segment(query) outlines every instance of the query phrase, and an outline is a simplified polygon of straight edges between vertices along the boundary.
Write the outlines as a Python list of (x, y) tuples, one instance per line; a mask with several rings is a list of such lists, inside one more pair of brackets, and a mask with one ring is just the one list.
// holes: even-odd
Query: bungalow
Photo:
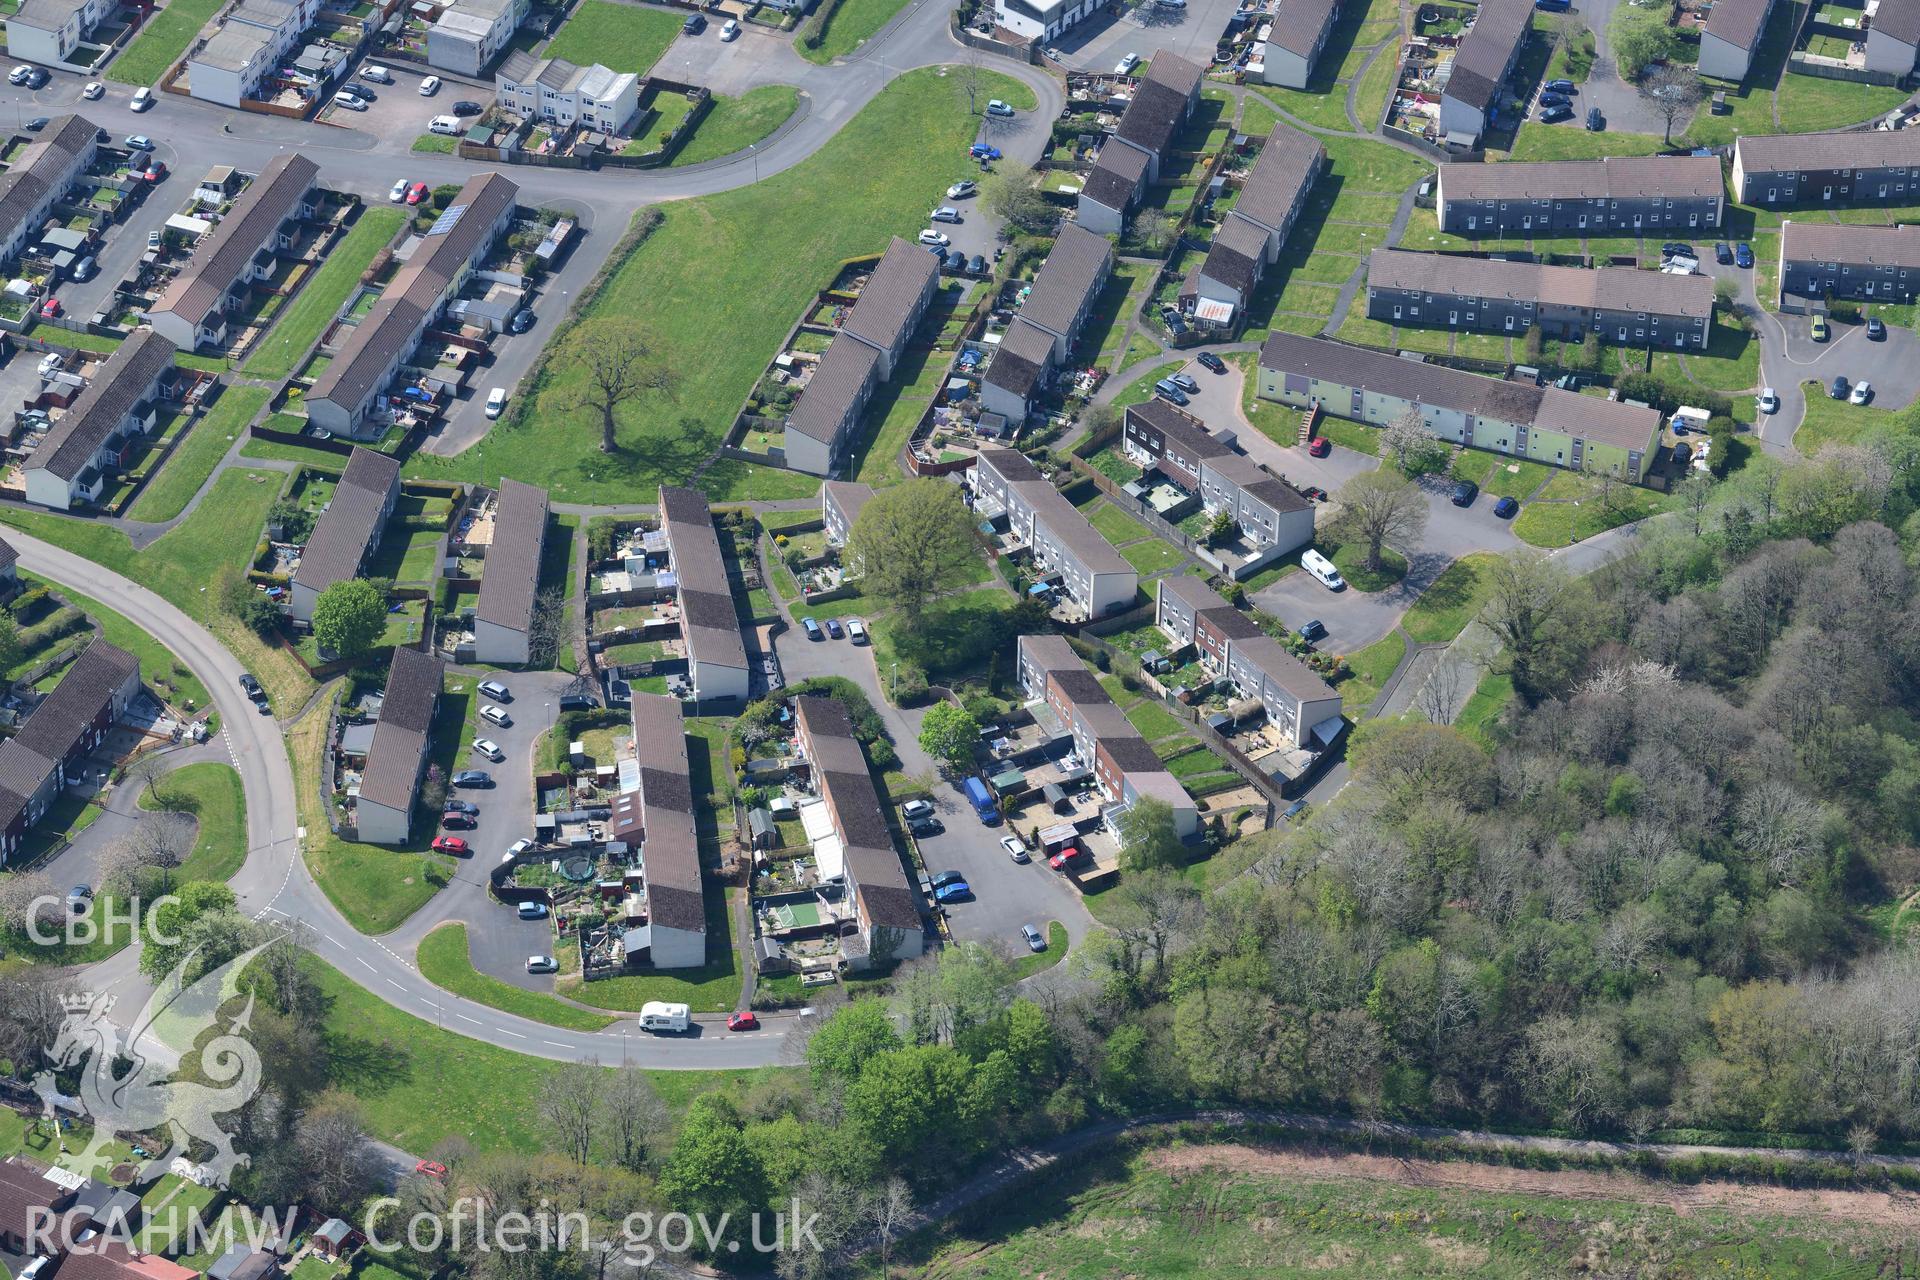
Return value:
[(94, 639), (68, 669), (49, 695), (31, 712), (19, 733), (0, 744), (0, 863), (12, 858), (28, 830), (43, 817), (62, 788), (79, 776), (81, 762), (97, 748), (140, 690), (140, 663), (132, 655), (100, 639)]
[(1155, 622), (1175, 646), (1194, 645), (1203, 668), (1216, 679), (1225, 677), (1238, 697), (1260, 701), (1269, 722), (1289, 747), (1315, 750), (1330, 746), (1341, 730), (1342, 697), (1323, 679), (1200, 580), (1187, 575), (1171, 575), (1158, 581)]
[(725, 564), (705, 493), (695, 489), (662, 485), (659, 489), (659, 507), (672, 570), (678, 580), (682, 635), (694, 698), (702, 702), (744, 701), (749, 694), (750, 672)]
[(122, 464), (130, 445), (154, 427), (160, 405), (168, 396), (174, 369), (175, 346), (144, 326), (118, 347), (58, 420), (22, 467), (26, 500), (62, 512), (77, 502), (97, 501), (109, 477)]
[(630, 912), (623, 948), (629, 963), (643, 961), (658, 969), (698, 968), (706, 963), (707, 934), (704, 889), (698, 847), (689, 757), (680, 701), (669, 696), (637, 692), (632, 695), (633, 760), (620, 762), (620, 791), (613, 801), (610, 838), (639, 859), (638, 910)]
[(1227, 216), (1216, 231), (1212, 246), (1195, 280), (1195, 297), (1231, 309), (1232, 317), (1224, 328), (1239, 323), (1266, 267), (1277, 260), (1313, 186), (1326, 164), (1325, 146), (1310, 135), (1283, 123), (1274, 126)]
[(493, 532), (486, 554), (473, 622), (474, 660), (495, 665), (518, 665), (530, 662), (535, 607), (549, 514), (546, 490), (511, 479), (502, 480), (496, 499)]
[(12, 259), (39, 231), (52, 210), (96, 158), (99, 132), (91, 121), (73, 114), (55, 117), (36, 138), (21, 147), (0, 176), (0, 260)]
[(398, 499), (400, 484), (400, 464), (394, 457), (355, 446), (329, 504), (312, 529), (291, 581), (290, 612), (294, 619), (309, 623), (319, 595), (334, 582), (359, 577), (379, 547), (384, 529)]
[(1907, 304), (1920, 297), (1920, 225), (1870, 226), (1785, 220), (1781, 227), (1779, 268), (1780, 310), (1789, 310), (1788, 297), (1796, 299), (1791, 309), (1823, 309), (1828, 298)]
[(1118, 817), (1143, 798), (1159, 799), (1172, 809), (1176, 832), (1185, 840), (1198, 834), (1198, 809), (1190, 795), (1165, 766), (1093, 674), (1087, 670), (1065, 637), (1024, 635), (1017, 639), (1018, 678), (1034, 721), (1071, 739), (1076, 756), (1091, 766), (1094, 778), (1106, 802), (1101, 818), (1117, 832)]
[(245, 310), (255, 283), (273, 279), (280, 254), (292, 247), (299, 221), (314, 216), (319, 166), (302, 154), (288, 153), (272, 159), (229, 211), (198, 243), (189, 262), (170, 282), (146, 317), (153, 330), (184, 351), (226, 344), (232, 318)]
[(1710, 156), (1612, 157), (1596, 160), (1440, 165), (1436, 200), (1441, 228), (1448, 233), (1465, 236), (1504, 236), (1527, 232), (1542, 236), (1663, 229), (1713, 230), (1721, 226), (1725, 192), (1718, 159)]
[(1376, 248), (1369, 259), (1367, 313), (1371, 319), (1398, 325), (1476, 329), (1523, 335), (1537, 324), (1544, 335), (1580, 341), (1591, 331), (1604, 341), (1641, 346), (1705, 350), (1715, 301), (1714, 280), (1704, 275), (1676, 276), (1627, 268), (1588, 269)]
[(1731, 172), (1732, 189), (1741, 203), (1764, 207), (1809, 206), (1841, 207), (1876, 204), (1908, 205), (1920, 198), (1920, 128), (1885, 131), (1872, 130), (1837, 133), (1746, 135), (1736, 139)]
[(1737, 83), (1746, 77), (1763, 36), (1772, 10), (1773, 0), (1713, 0), (1700, 40), (1698, 68), (1701, 74)]
[(980, 450), (975, 465), (962, 473), (970, 492), (975, 514), (990, 522), (1005, 517), (1012, 540), (1029, 548), (1036, 577), (1059, 577), (1061, 587), (1085, 619), (1096, 619), (1130, 608), (1138, 592), (1137, 572), (1023, 454), (1011, 449), (991, 447)]
[(1385, 426), (1410, 409), (1419, 413), (1426, 428), (1444, 440), (1576, 470), (1604, 469), (1631, 482), (1639, 482), (1657, 448), (1664, 421), (1657, 410), (1546, 387), (1485, 377), (1322, 339), (1274, 333), (1260, 350), (1258, 395), (1300, 409), (1316, 408), (1357, 421)]
[(317, 380), (306, 400), (309, 423), (343, 436), (359, 433), (384, 388), (414, 351), (430, 324), (434, 322), (513, 218), (518, 186), (495, 173), (483, 173), (469, 180), (427, 232), (366, 315), (341, 342), (339, 354)]
[(368, 844), (402, 844), (409, 838), (411, 816), (430, 751), (432, 728), (442, 687), (442, 661), (434, 654), (398, 646), (393, 652), (380, 713), (368, 751), (356, 801), (357, 839)]
[(1439, 127), (1448, 140), (1476, 146), (1501, 107), (1507, 79), (1511, 75), (1529, 31), (1534, 10), (1531, 0), (1485, 0), (1478, 8), (1471, 29), (1458, 47), (1441, 99)]
[(1112, 243), (1070, 222), (1063, 226), (1018, 313), (999, 343), (983, 381), (982, 404), (986, 411), (1000, 414), (1016, 423), (1024, 421), (1036, 396), (1068, 358), (1113, 266)]
[(811, 782), (825, 804), (855, 908), (856, 934), (842, 938), (842, 954), (854, 970), (877, 967), (922, 954), (925, 939), (919, 899), (908, 879), (888, 825), (888, 806), (882, 801), (845, 706), (838, 699), (816, 696), (795, 698), (795, 745), (810, 767)]

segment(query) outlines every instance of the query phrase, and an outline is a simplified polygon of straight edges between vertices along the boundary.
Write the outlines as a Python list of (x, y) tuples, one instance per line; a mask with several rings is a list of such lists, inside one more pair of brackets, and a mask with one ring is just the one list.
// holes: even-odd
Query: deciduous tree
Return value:
[(1639, 95), (1662, 118), (1664, 127), (1663, 142), (1670, 142), (1673, 128), (1677, 121), (1689, 115), (1705, 94), (1696, 68), (1678, 63), (1664, 63), (1646, 72), (1639, 83)]
[(1131, 871), (1176, 867), (1184, 861), (1184, 848), (1178, 832), (1170, 803), (1155, 797), (1142, 796), (1131, 804), (1120, 816), (1117, 822), (1122, 867)]
[(980, 733), (980, 725), (970, 713), (953, 703), (940, 701), (926, 711), (919, 734), (919, 743), (922, 749), (958, 774), (971, 768)]
[(1428, 429), (1418, 410), (1410, 409), (1395, 417), (1380, 433), (1379, 455), (1392, 461), (1395, 467), (1410, 477), (1436, 471), (1444, 467), (1450, 452), (1447, 445)]
[(1382, 565), (1382, 551), (1389, 540), (1407, 542), (1418, 539), (1425, 529), (1428, 513), (1427, 501), (1417, 486), (1401, 476), (1382, 470), (1361, 473), (1343, 485), (1335, 496), (1339, 505), (1328, 528), (1333, 537), (1343, 542), (1358, 542), (1366, 548), (1364, 562), (1369, 572), (1378, 572)]
[(1591, 597), (1587, 587), (1557, 562), (1532, 551), (1515, 551), (1499, 558), (1486, 569), (1488, 592), (1479, 618), (1503, 646), (1495, 659), (1496, 667), (1512, 678), (1516, 691), (1531, 702), (1543, 696), (1568, 675), (1588, 640), (1583, 629)]
[(387, 611), (386, 593), (372, 580), (356, 578), (337, 581), (328, 586), (319, 594), (313, 610), (312, 627), (315, 640), (325, 650), (345, 658), (359, 657), (370, 650), (383, 633)]
[(568, 409), (589, 411), (599, 420), (601, 452), (617, 452), (618, 413), (623, 406), (649, 394), (668, 394), (674, 381), (671, 374), (657, 358), (640, 327), (629, 318), (610, 315), (588, 320), (575, 327), (564, 348), (562, 360), (579, 381), (565, 404)]
[(926, 605), (941, 593), (961, 583), (979, 551), (973, 515), (965, 506), (958, 487), (939, 479), (923, 478), (883, 490), (865, 504), (849, 535), (845, 559), (859, 566), (865, 592), (899, 609), (908, 628), (917, 622)]

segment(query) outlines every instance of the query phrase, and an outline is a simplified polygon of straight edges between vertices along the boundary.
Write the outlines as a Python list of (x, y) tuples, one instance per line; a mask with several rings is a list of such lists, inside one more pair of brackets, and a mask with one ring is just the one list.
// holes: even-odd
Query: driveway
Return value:
[(1204, 65), (1209, 64), (1220, 37), (1236, 7), (1235, 0), (1190, 0), (1185, 11), (1160, 9), (1147, 0), (1117, 16), (1099, 15), (1084, 21), (1055, 40), (1051, 46), (1061, 52), (1063, 65), (1075, 71), (1111, 72), (1124, 54), (1132, 52), (1146, 62), (1154, 52), (1165, 48)]
[(795, 53), (791, 39), (746, 22), (739, 36), (734, 41), (722, 41), (719, 34), (724, 19), (716, 14), (699, 35), (680, 34), (648, 74), (681, 83), (703, 85), (718, 95), (739, 96), (756, 87), (773, 84), (801, 85), (811, 79), (815, 66)]
[[(1572, 12), (1595, 34), (1597, 58), (1587, 81), (1579, 85), (1573, 99), (1574, 117), (1551, 127), (1583, 129), (1587, 109), (1598, 106), (1604, 114), (1606, 131), (1662, 135), (1667, 127), (1659, 112), (1640, 97), (1637, 88), (1619, 78), (1607, 36), (1608, 23), (1621, 0), (1582, 0)], [(1691, 117), (1674, 121), (1673, 134), (1683, 134)], [(1529, 97), (1529, 119), (1537, 114), (1534, 101)], [(1528, 92), (1537, 97), (1538, 85), (1527, 86)]]

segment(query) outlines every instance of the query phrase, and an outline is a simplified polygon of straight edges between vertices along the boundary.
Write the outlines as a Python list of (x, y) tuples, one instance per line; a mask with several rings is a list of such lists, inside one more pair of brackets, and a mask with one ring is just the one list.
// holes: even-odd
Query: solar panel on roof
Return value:
[(441, 235), (449, 233), (458, 222), (468, 206), (462, 204), (449, 206), (436, 220), (428, 234), (433, 235)]

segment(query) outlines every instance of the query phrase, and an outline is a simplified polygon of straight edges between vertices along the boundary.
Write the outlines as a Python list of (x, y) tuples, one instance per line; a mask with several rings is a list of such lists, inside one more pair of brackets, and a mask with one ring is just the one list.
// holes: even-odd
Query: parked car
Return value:
[(956, 883), (964, 883), (965, 879), (963, 872), (953, 869), (949, 869), (932, 874), (929, 879), (932, 886), (937, 888)]
[(1736, 246), (1735, 253), (1737, 266), (1744, 269), (1753, 267), (1755, 261), (1753, 251), (1749, 243), (1741, 242)]
[(348, 91), (352, 92), (358, 97), (368, 102), (377, 101), (377, 93), (363, 83), (356, 81), (350, 81), (343, 87)]
[(484, 408), (485, 416), (490, 419), (497, 419), (501, 414), (507, 402), (507, 391), (499, 386), (490, 390), (485, 402)]
[(444, 1181), (449, 1175), (449, 1170), (445, 1165), (438, 1162), (423, 1159), (418, 1161), (413, 1172), (417, 1175)]
[(457, 798), (449, 798), (444, 802), (443, 807), (446, 811), (457, 812), (477, 817), (480, 812), (479, 807), (472, 802)]
[(144, 180), (149, 183), (157, 183), (163, 180), (169, 171), (164, 161), (154, 158), (143, 175)]
[(1665, 242), (1661, 247), (1663, 256), (1670, 257), (1698, 257), (1691, 245), (1680, 242)]
[(1847, 399), (1849, 392), (1849, 382), (1844, 376), (1835, 376), (1832, 381), (1830, 389), (1830, 395), (1832, 399), (1839, 400)]
[(361, 69), (360, 74), (361, 78), (381, 84), (393, 84), (392, 74), (382, 66), (374, 64), (365, 64)]
[(45, 319), (53, 319), (59, 317), (64, 311), (63, 305), (57, 297), (49, 297), (42, 305), (39, 310), (40, 316)]
[(697, 35), (704, 31), (707, 25), (705, 17), (699, 13), (690, 14), (683, 24), (683, 33), (689, 35)]
[(512, 702), (512, 697), (509, 687), (497, 679), (487, 679), (477, 686), (479, 692), (497, 702)]
[(1003, 118), (1010, 118), (1016, 115), (1015, 109), (1005, 101), (993, 98), (986, 107), (986, 115)]
[(1047, 939), (1035, 925), (1029, 923), (1021, 925), (1021, 933), (1029, 950), (1036, 953), (1043, 952), (1047, 949)]
[(1128, 75), (1138, 66), (1141, 60), (1139, 54), (1130, 52), (1122, 57), (1117, 64), (1113, 74), (1121, 76)]
[[(27, 83), (27, 87), (37, 90), (47, 85), (50, 81), (50, 73), (40, 68), (32, 68)], [(149, 105), (152, 99), (149, 91), (148, 99)]]
[(419, 96), (430, 97), (435, 95), (441, 86), (441, 79), (436, 75), (429, 75), (422, 80), (419, 88)]
[(950, 185), (945, 195), (950, 199), (957, 199), (972, 196), (978, 191), (978, 185), (974, 180), (966, 179)]
[(932, 893), (936, 902), (943, 904), (968, 901), (974, 896), (970, 886), (962, 880), (936, 887)]
[(1550, 79), (1542, 86), (1546, 90), (1557, 94), (1573, 95), (1577, 93), (1578, 89), (1574, 82), (1568, 79)]
[(941, 206), (931, 211), (929, 216), (932, 221), (957, 224), (963, 221), (961, 214), (954, 208), (950, 206)]
[(729, 19), (722, 27), (719, 38), (724, 42), (729, 42), (737, 38), (741, 30), (739, 22), (734, 19)]
[(505, 758), (504, 753), (496, 742), (485, 738), (475, 738), (471, 745), (472, 750), (496, 763), (502, 762)]
[(963, 274), (966, 266), (966, 256), (962, 251), (955, 250), (945, 254), (942, 258), (941, 269), (950, 274)]
[(156, 229), (148, 231), (146, 247), (149, 252), (160, 250), (163, 246), (163, 236), (161, 230)]
[(104, 85), (98, 82), (89, 82), (83, 87), (82, 94), (83, 99), (91, 101), (102, 99), (105, 92)]
[(1282, 821), (1291, 821), (1306, 809), (1308, 802), (1302, 798), (1292, 802), (1280, 815)]
[(967, 264), (967, 272), (972, 275), (981, 276), (988, 274), (988, 263), (983, 255), (974, 254)]
[(758, 1030), (760, 1026), (756, 1015), (750, 1011), (743, 1010), (731, 1013), (728, 1017), (726, 1023), (728, 1030), (738, 1032)]
[(434, 852), (456, 856), (468, 856), (471, 852), (471, 847), (465, 839), (452, 836), (439, 836), (434, 839), (431, 846)]
[(517, 906), (517, 916), (523, 920), (536, 920), (546, 918), (549, 913), (547, 905), (536, 901), (520, 902)]
[(1692, 448), (1686, 443), (1682, 442), (1672, 445), (1670, 459), (1673, 465), (1678, 468), (1685, 468), (1690, 462), (1692, 458)]
[(1452, 504), (1462, 508), (1471, 506), (1477, 497), (1478, 487), (1476, 483), (1471, 481), (1460, 481), (1454, 486), (1451, 497)]
[(9, 74), (9, 82), (16, 86), (21, 86), (27, 83), (33, 72), (33, 68), (23, 64), (14, 67)]
[(1537, 119), (1541, 123), (1552, 124), (1571, 119), (1573, 114), (1571, 107), (1565, 103), (1555, 103), (1551, 104), (1543, 104), (1538, 113)]
[(1002, 158), (1002, 153), (999, 148), (986, 144), (977, 143), (970, 146), (969, 153), (972, 158), (983, 160), (998, 160)]
[(424, 182), (415, 182), (408, 190), (406, 197), (406, 203), (411, 206), (416, 206), (427, 200), (430, 194), (429, 189)]
[(1178, 373), (1171, 376), (1168, 380), (1190, 395), (1198, 394), (1200, 389), (1198, 383), (1189, 375), (1182, 373)]
[(867, 630), (862, 620), (858, 618), (849, 618), (844, 621), (847, 634), (852, 643), (859, 645), (865, 645), (868, 641)]
[(250, 698), (258, 696), (262, 689), (257, 679), (250, 674), (243, 672), (237, 681)]
[(1585, 128), (1590, 131), (1602, 131), (1604, 127), (1604, 118), (1598, 107), (1589, 109), (1585, 122)]
[(802, 627), (810, 641), (818, 641), (824, 639), (824, 633), (816, 621), (812, 617), (802, 618)]
[(523, 308), (514, 315), (509, 325), (509, 332), (516, 335), (525, 333), (532, 328), (536, 320), (536, 313), (530, 308)]
[(1827, 319), (1823, 316), (1816, 315), (1813, 319), (1811, 324), (1810, 335), (1813, 341), (1824, 342), (1830, 338), (1830, 331)]
[(1058, 850), (1048, 858), (1048, 866), (1056, 872), (1083, 865), (1091, 857), (1084, 848), (1075, 844), (1068, 844)]
[(1225, 363), (1216, 355), (1210, 352), (1202, 352), (1196, 358), (1199, 364), (1216, 374), (1224, 374), (1226, 370)]
[(452, 786), (484, 789), (491, 788), (493, 783), (489, 773), (483, 770), (463, 770), (455, 773), (451, 780)]
[(505, 728), (512, 726), (512, 718), (503, 708), (490, 704), (484, 704), (480, 711), (480, 715), (494, 725)]
[(25, 129), (31, 132), (38, 132), (45, 128), (50, 121), (48, 117), (35, 117), (25, 123)]
[(470, 100), (459, 100), (454, 103), (450, 109), (451, 113), (458, 116), (468, 116), (480, 114), (483, 110), (482, 103)]
[(1318, 486), (1305, 486), (1300, 491), (1302, 495), (1314, 501), (1328, 501), (1330, 496), (1326, 490)]
[(1493, 513), (1497, 518), (1508, 519), (1514, 516), (1519, 510), (1519, 502), (1511, 496), (1503, 496), (1494, 504)]
[(1759, 395), (1757, 403), (1760, 412), (1770, 414), (1778, 412), (1780, 406), (1780, 402), (1777, 394), (1773, 388), (1765, 387)]
[(1009, 835), (1001, 837), (999, 842), (1001, 846), (1008, 854), (1011, 860), (1017, 864), (1026, 864), (1030, 862), (1030, 854), (1024, 843), (1017, 836)]
[(1163, 378), (1155, 386), (1154, 390), (1156, 395), (1177, 405), (1185, 406), (1190, 403), (1189, 397), (1169, 380)]
[(844, 631), (838, 619), (828, 618), (824, 624), (828, 636), (834, 639), (844, 638)]
[(83, 914), (88, 908), (94, 896), (94, 890), (88, 884), (79, 884), (72, 887), (67, 897), (67, 904), (70, 911), (76, 914)]
[(935, 246), (945, 249), (950, 245), (950, 238), (944, 233), (932, 228), (928, 228), (919, 233), (918, 240), (922, 245)]
[(1718, 263), (1724, 265), (1733, 264), (1734, 258), (1732, 246), (1726, 241), (1716, 242), (1715, 249), (1715, 258)]
[(1565, 95), (1557, 92), (1543, 91), (1539, 96), (1539, 101), (1542, 106), (1571, 107), (1570, 99)]
[(97, 272), (97, 263), (95, 258), (87, 255), (76, 262), (72, 270), (71, 276), (76, 282), (88, 280)]
[(1323, 458), (1330, 455), (1331, 443), (1327, 438), (1315, 436), (1310, 438), (1308, 447), (1310, 456), (1318, 458)]
[(528, 838), (521, 838), (511, 844), (503, 856), (503, 860), (510, 860), (526, 853), (534, 847), (534, 841)]
[(526, 961), (526, 972), (530, 974), (549, 974), (557, 972), (558, 966), (554, 957), (547, 955), (530, 955)]
[(390, 190), (389, 195), (390, 201), (396, 203), (405, 201), (410, 186), (406, 179), (402, 178), (396, 180)]
[(940, 834), (945, 831), (944, 824), (936, 818), (925, 818), (909, 821), (908, 826), (910, 833), (916, 838), (923, 838)]
[(448, 810), (443, 813), (442, 828), (449, 830), (473, 829), (477, 827), (477, 820), (474, 815), (469, 814), (456, 810)]
[(367, 110), (368, 104), (356, 95), (344, 91), (335, 95), (333, 101), (336, 106), (355, 111), (363, 112)]
[(929, 817), (934, 814), (934, 807), (928, 800), (917, 799), (904, 803), (901, 807), (902, 814), (910, 820), (920, 818)]
[(1311, 619), (1300, 628), (1299, 634), (1302, 639), (1309, 643), (1315, 643), (1325, 638), (1327, 634), (1324, 624), (1318, 619)]
[(1857, 405), (1866, 405), (1872, 398), (1874, 393), (1871, 383), (1865, 379), (1854, 384), (1851, 394), (1849, 398), (1851, 403)]
[(1882, 320), (1877, 317), (1869, 317), (1866, 323), (1866, 333), (1869, 340), (1876, 341), (1884, 340), (1886, 333), (1886, 328)]
[(129, 150), (136, 151), (152, 150), (154, 144), (151, 139), (143, 135), (135, 134), (127, 136), (124, 140), (124, 144)]

